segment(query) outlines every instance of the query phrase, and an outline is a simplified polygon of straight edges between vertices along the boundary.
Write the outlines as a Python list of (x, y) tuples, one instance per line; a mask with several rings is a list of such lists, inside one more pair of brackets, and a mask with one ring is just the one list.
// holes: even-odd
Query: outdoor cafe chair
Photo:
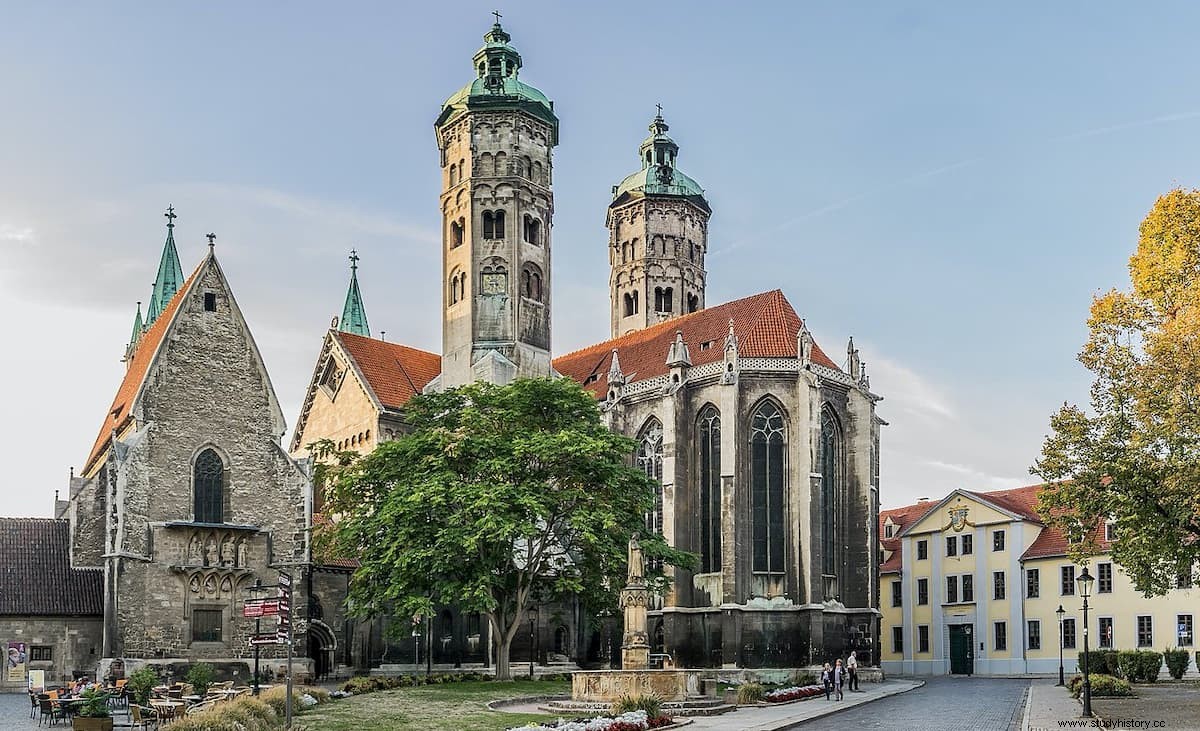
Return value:
[(131, 722), (131, 728), (139, 728), (144, 729), (157, 728), (159, 723), (157, 711), (153, 708), (145, 707), (132, 703), (130, 704)]
[(62, 708), (49, 698), (40, 698), (39, 705), (40, 714), (38, 720), (39, 728), (42, 724), (42, 720), (49, 719), (49, 725), (54, 725), (57, 720), (65, 720), (66, 718)]

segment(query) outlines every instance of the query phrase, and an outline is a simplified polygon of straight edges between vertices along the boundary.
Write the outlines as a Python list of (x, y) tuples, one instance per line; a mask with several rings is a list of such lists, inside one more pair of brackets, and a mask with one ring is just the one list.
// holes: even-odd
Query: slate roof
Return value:
[[(688, 346), (692, 365), (696, 366), (721, 361), (730, 319), (739, 342), (739, 357), (797, 357), (797, 336), (803, 322), (780, 290), (776, 289), (681, 316), (617, 338), (601, 342), (555, 359), (553, 365), (556, 371), (575, 380), (600, 398), (607, 394), (608, 386), (607, 377), (613, 349), (617, 349), (619, 362), (628, 383), (669, 373), (665, 361), (676, 331), (681, 331)], [(812, 357), (815, 363), (837, 370), (838, 366), (814, 343)], [(703, 343), (712, 343), (706, 350)]]
[(83, 474), (87, 474), (97, 459), (107, 450), (113, 430), (120, 434), (133, 419), (130, 410), (145, 379), (151, 362), (180, 304), (192, 281), (204, 263), (202, 262), (175, 294), (159, 316), (141, 338), (132, 354), (124, 377), (103, 422), (83, 470)]
[(441, 370), (441, 357), (436, 354), (395, 343), (380, 340), (351, 333), (338, 331), (334, 333), (345, 351), (352, 358), (380, 402), (388, 409), (399, 409), (439, 374)]
[(99, 616), (103, 614), (102, 570), (97, 569), (71, 569), (69, 561), (69, 522), (63, 519), (27, 518), (0, 518), (0, 616), (26, 615), (49, 616)]

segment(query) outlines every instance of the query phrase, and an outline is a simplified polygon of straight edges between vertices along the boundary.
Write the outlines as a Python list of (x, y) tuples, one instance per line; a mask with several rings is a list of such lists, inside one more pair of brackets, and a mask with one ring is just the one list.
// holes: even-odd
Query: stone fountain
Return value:
[(645, 566), (642, 550), (635, 536), (629, 542), (627, 584), (620, 593), (619, 605), (623, 612), (624, 626), (622, 641), (622, 669), (616, 670), (580, 671), (573, 673), (571, 701), (551, 701), (547, 710), (605, 710), (622, 696), (655, 695), (662, 701), (666, 711), (673, 715), (712, 714), (733, 709), (713, 698), (701, 694), (701, 669), (649, 669), (650, 646), (648, 639), (647, 623), (650, 595), (645, 579)]

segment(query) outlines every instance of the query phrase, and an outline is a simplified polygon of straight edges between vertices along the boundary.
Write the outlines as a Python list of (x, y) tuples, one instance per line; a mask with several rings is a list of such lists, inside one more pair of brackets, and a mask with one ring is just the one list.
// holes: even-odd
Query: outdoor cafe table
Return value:
[(161, 721), (165, 721), (174, 720), (181, 711), (187, 704), (180, 700), (172, 700), (150, 699), (149, 704), (157, 711)]

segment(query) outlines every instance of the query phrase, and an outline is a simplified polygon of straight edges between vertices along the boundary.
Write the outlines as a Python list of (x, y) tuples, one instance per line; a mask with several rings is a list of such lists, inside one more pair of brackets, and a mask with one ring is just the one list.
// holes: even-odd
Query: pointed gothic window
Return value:
[(842, 499), (842, 487), (843, 471), (841, 466), (843, 457), (842, 432), (836, 416), (827, 405), (822, 411), (820, 447), (821, 451), (820, 460), (822, 508), (822, 570), (825, 575), (837, 575), (840, 559), (836, 537), (840, 527), (840, 515)]
[(224, 523), (224, 465), (219, 455), (212, 449), (205, 449), (197, 457), (194, 464), (193, 484), (195, 521), (203, 523)]
[(784, 457), (786, 437), (782, 412), (772, 401), (764, 401), (755, 411), (751, 420), (751, 491), (753, 538), (753, 571), (768, 573), (784, 573), (785, 522), (784, 496), (785, 492)]
[(720, 439), (720, 415), (716, 408), (710, 405), (701, 410), (698, 422), (699, 461), (700, 535), (700, 569), (702, 573), (721, 571), (721, 462)]
[(652, 512), (646, 515), (646, 523), (648, 530), (663, 536), (663, 501), (662, 478), (663, 444), (663, 431), (661, 423), (652, 416), (643, 427), (638, 436), (637, 461), (638, 466), (655, 483), (655, 504)]

